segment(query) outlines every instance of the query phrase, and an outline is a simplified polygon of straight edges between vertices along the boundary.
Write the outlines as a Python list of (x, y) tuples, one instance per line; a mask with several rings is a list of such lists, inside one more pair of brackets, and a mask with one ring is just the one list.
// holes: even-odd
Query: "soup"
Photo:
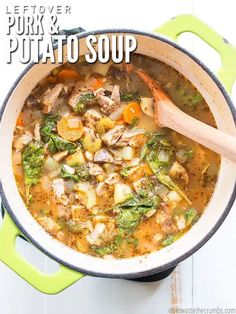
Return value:
[[(127, 258), (156, 251), (171, 244), (187, 232), (200, 217), (212, 194), (217, 178), (221, 157), (197, 143), (169, 129), (157, 127), (153, 119), (153, 97), (147, 86), (130, 67), (111, 63), (89, 65), (83, 60), (77, 64), (66, 64), (53, 70), (49, 75), (38, 83), (26, 100), (17, 122), (14, 135), (12, 156), (14, 173), (19, 191), (30, 213), (47, 232), (70, 247), (83, 253), (105, 258)], [(170, 97), (175, 104), (188, 114), (215, 127), (215, 121), (204, 99), (189, 81), (174, 69), (159, 61), (136, 54), (132, 58), (132, 67), (141, 69), (150, 75)]]

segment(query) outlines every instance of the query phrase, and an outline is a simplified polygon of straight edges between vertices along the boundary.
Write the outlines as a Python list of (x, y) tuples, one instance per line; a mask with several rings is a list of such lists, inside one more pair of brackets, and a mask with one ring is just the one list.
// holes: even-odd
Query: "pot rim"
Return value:
[[(139, 272), (127, 274), (109, 274), (92, 271), (87, 271), (87, 270), (73, 265), (68, 262), (57, 257), (40, 244), (25, 230), (24, 226), (20, 224), (17, 218), (9, 204), (3, 188), (1, 180), (0, 181), (0, 195), (3, 204), (13, 221), (27, 239), (41, 251), (48, 256), (59, 263), (76, 271), (78, 271), (84, 274), (91, 275), (96, 277), (113, 278), (137, 278), (151, 275), (168, 269), (176, 265), (190, 256), (202, 247), (213, 235), (219, 228), (227, 216), (236, 198), (236, 179), (232, 193), (225, 208), (217, 222), (211, 230), (192, 248), (180, 256), (163, 265), (147, 270)], [(236, 110), (232, 101), (225, 88), (213, 72), (193, 54), (170, 39), (169, 39), (163, 35), (125, 28), (114, 28), (110, 29), (104, 29), (93, 31), (86, 31), (76, 35), (79, 40), (89, 35), (97, 35), (107, 33), (125, 33), (145, 36), (159, 40), (177, 49), (187, 55), (201, 67), (211, 78), (219, 89), (226, 101), (231, 112), (235, 124), (236, 126)], [(15, 81), (6, 96), (0, 110), (0, 123), (1, 123), (4, 112), (10, 97), (20, 81), (35, 64), (35, 62), (31, 62), (22, 72)], [(57, 45), (54, 45), (53, 50), (57, 49)], [(43, 56), (39, 55), (39, 62)], [(64, 46), (67, 43), (63, 43)]]

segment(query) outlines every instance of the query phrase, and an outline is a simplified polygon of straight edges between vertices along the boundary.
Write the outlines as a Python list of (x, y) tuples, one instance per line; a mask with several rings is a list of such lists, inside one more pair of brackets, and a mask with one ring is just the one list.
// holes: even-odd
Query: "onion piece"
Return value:
[(125, 105), (126, 104), (121, 104), (118, 108), (109, 115), (109, 118), (113, 120), (118, 120), (121, 116), (123, 112)]
[(158, 160), (161, 162), (168, 162), (169, 160), (169, 153), (167, 151), (163, 150), (161, 150), (158, 155)]
[(45, 176), (42, 176), (41, 181), (41, 186), (44, 191), (48, 193), (51, 191), (52, 187), (52, 183), (48, 176), (47, 175), (43, 175)]
[(69, 193), (73, 191), (75, 184), (73, 180), (66, 180), (64, 184), (65, 189), (65, 193), (69, 194)]
[(58, 164), (50, 155), (49, 157), (47, 157), (44, 164), (44, 168), (46, 172), (51, 172), (57, 169), (59, 165)]
[(155, 192), (162, 198), (166, 196), (169, 191), (169, 189), (163, 185), (161, 184), (157, 185), (155, 188)]
[(119, 149), (110, 149), (111, 152), (116, 156), (121, 158), (125, 160), (132, 160), (134, 157), (134, 150), (133, 148), (129, 146), (124, 146), (126, 147), (123, 147)]
[(147, 115), (151, 117), (153, 117), (154, 113), (153, 102), (153, 98), (151, 98), (144, 97), (140, 99), (142, 100), (141, 101), (140, 105), (143, 112)]

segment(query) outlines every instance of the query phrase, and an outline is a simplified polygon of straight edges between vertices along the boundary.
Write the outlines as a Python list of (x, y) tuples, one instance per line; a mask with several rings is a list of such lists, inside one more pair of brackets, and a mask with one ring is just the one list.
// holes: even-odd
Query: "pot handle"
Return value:
[(56, 294), (60, 292), (83, 277), (83, 274), (72, 270), (62, 265), (59, 265), (60, 267), (58, 271), (52, 274), (45, 274), (40, 271), (34, 266), (28, 262), (24, 260), (20, 254), (16, 252), (15, 246), (15, 242), (17, 237), (22, 235), (18, 228), (15, 225), (6, 211), (5, 213), (3, 223), (0, 229), (0, 260), (36, 289), (44, 293), (49, 294)]
[(191, 32), (198, 36), (213, 48), (220, 54), (221, 58), (221, 67), (218, 73), (219, 77), (228, 91), (231, 92), (234, 83), (236, 78), (236, 48), (230, 44), (227, 40), (217, 33), (211, 28), (206, 24), (194, 16), (186, 14), (175, 17), (155, 30), (154, 32), (160, 33), (172, 38), (172, 39), (176, 41), (179, 35), (186, 32)]

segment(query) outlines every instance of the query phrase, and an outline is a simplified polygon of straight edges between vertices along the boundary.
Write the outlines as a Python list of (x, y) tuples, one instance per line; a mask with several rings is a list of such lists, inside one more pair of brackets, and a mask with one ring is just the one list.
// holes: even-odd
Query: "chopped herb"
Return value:
[(174, 242), (175, 238), (173, 235), (171, 235), (167, 236), (167, 237), (162, 243), (163, 246), (167, 246), (172, 244)]
[(106, 246), (101, 247), (95, 246), (96, 245), (91, 246), (91, 249), (98, 255), (103, 256), (108, 255), (114, 253), (115, 249), (116, 251), (116, 246), (113, 242), (112, 244), (110, 244)]
[(131, 168), (132, 167), (128, 166), (123, 168), (122, 169), (120, 172), (121, 177), (125, 179), (129, 176), (129, 171)]
[(77, 103), (75, 108), (74, 109), (76, 112), (81, 114), (85, 111), (87, 106), (94, 103), (96, 97), (95, 97), (94, 93), (90, 92), (84, 94), (82, 94), (79, 99), (78, 103)]
[(120, 97), (122, 102), (123, 101), (126, 102), (133, 101), (137, 101), (139, 104), (141, 101), (141, 97), (139, 92), (137, 91), (131, 91), (133, 92), (121, 93)]
[(49, 210), (47, 209), (42, 208), (40, 209), (39, 210), (40, 214), (44, 215), (48, 215), (49, 214)]
[(185, 214), (186, 224), (186, 226), (192, 225), (192, 224), (196, 223), (199, 217), (197, 212), (194, 208), (190, 208)]
[(48, 114), (49, 115), (44, 115), (43, 121), (41, 126), (40, 129), (40, 134), (43, 142), (47, 143), (49, 141), (52, 134), (56, 133), (57, 128), (57, 123), (60, 117), (58, 115), (54, 115)]
[(133, 117), (133, 118), (130, 124), (129, 125), (129, 129), (131, 129), (135, 127), (136, 125), (137, 127), (137, 123), (138, 124), (140, 119), (137, 117)]
[(134, 246), (136, 249), (139, 243), (139, 240), (137, 238), (129, 237), (128, 239), (127, 237), (127, 242), (130, 244), (134, 245)]
[(44, 161), (44, 152), (43, 147), (41, 143), (36, 141), (34, 141), (29, 143), (29, 144), (25, 146), (22, 152), (22, 163), (24, 175), (24, 179), (26, 191), (26, 197), (27, 201), (31, 201), (30, 188), (31, 186), (37, 184), (39, 181), (41, 174)]
[(64, 139), (61, 137), (55, 134), (51, 134), (47, 149), (48, 147), (49, 152), (53, 154), (59, 151), (68, 151), (68, 153), (73, 153), (76, 151), (77, 145), (74, 143)]
[(88, 168), (87, 167), (85, 164), (82, 164), (74, 168), (76, 173), (72, 174), (69, 172), (67, 170), (65, 166), (66, 165), (62, 165), (60, 174), (62, 178), (67, 179), (73, 180), (74, 182), (87, 181), (89, 178), (90, 177)]

